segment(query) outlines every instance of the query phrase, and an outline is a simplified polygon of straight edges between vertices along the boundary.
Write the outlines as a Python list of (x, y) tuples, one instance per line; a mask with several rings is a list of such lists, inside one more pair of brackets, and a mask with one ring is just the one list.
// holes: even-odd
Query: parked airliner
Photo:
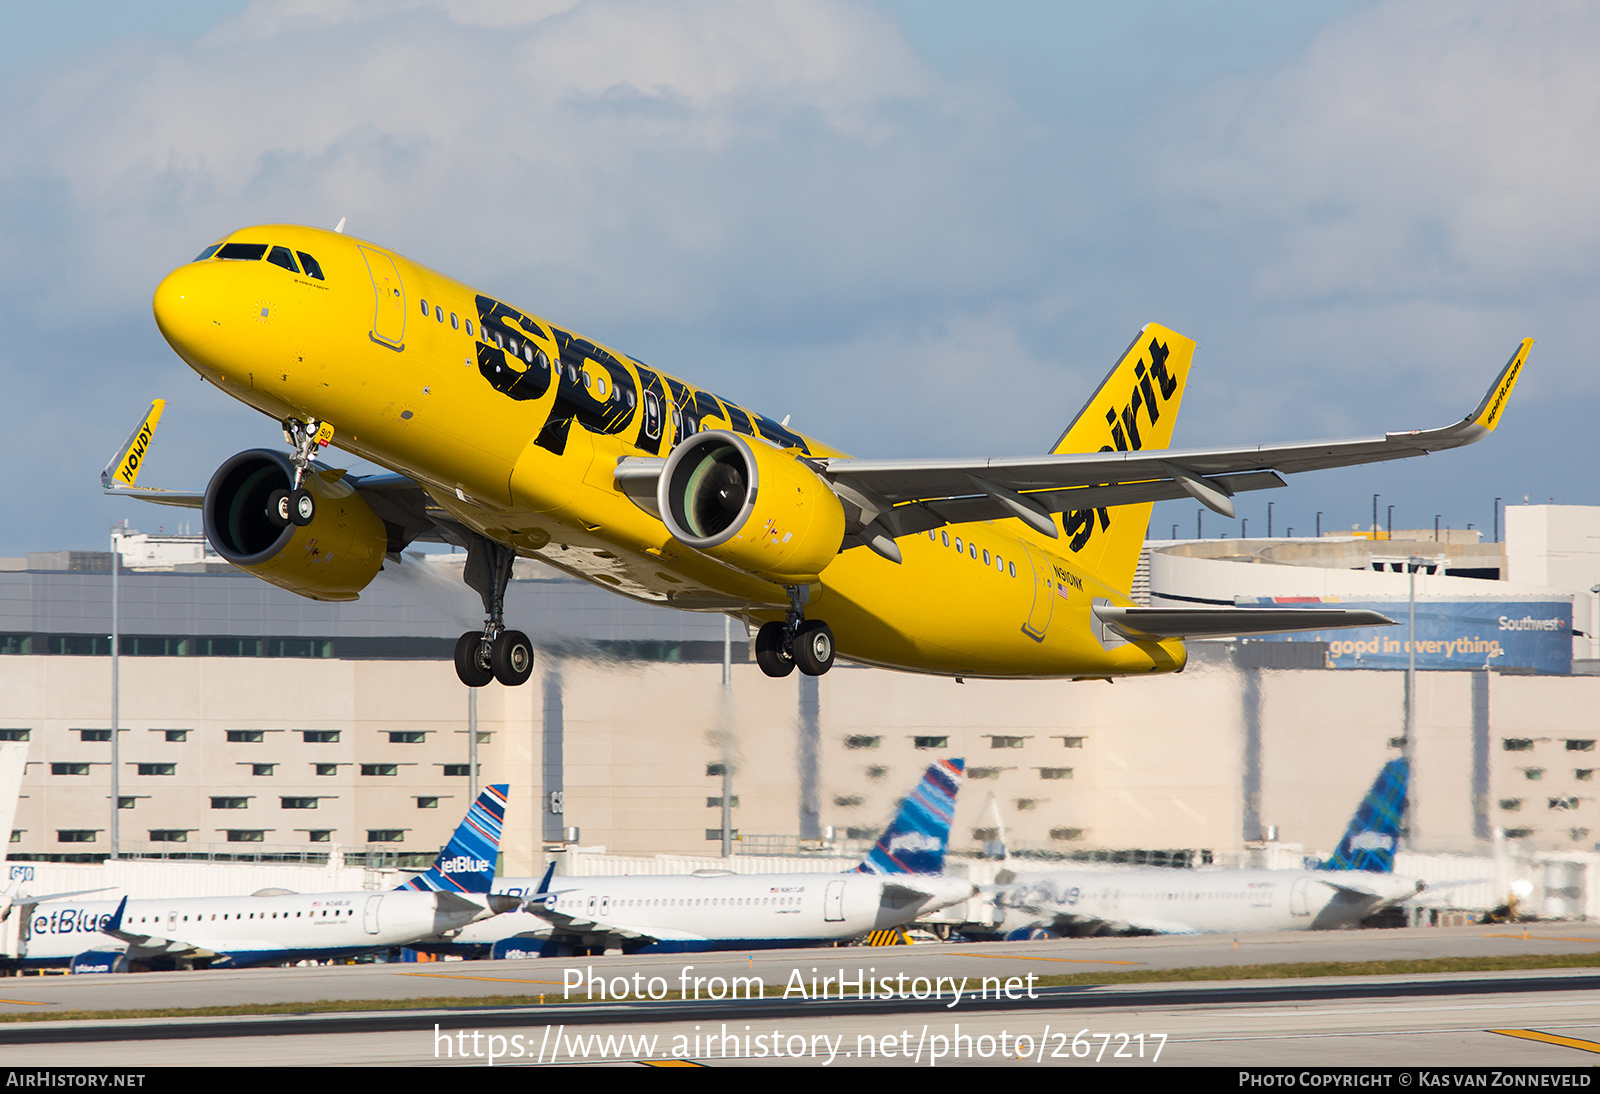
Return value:
[(135, 965), (166, 964), (175, 961), (224, 968), (353, 955), (448, 934), (520, 904), (518, 898), (490, 895), (508, 789), (506, 785), (486, 787), (430, 869), (395, 890), (300, 894), (267, 889), (253, 896), (97, 901), (15, 901), (14, 910), (20, 914), (15, 951), (3, 960), (8, 967), (71, 966), (77, 971), (127, 971)]
[(1352, 819), (1333, 857), (1310, 870), (1126, 868), (1003, 873), (995, 904), (1003, 914), (1002, 931), (1014, 938), (1131, 933), (1186, 933), (1340, 928), (1355, 926), (1368, 917), (1418, 894), (1424, 887), (1419, 880), (1393, 875), (1393, 856), (1405, 808), (1408, 767), (1404, 758), (1386, 763)]
[(493, 952), (498, 957), (569, 955), (588, 952), (656, 953), (807, 946), (854, 938), (870, 931), (900, 926), (971, 897), (976, 888), (965, 880), (942, 875), (951, 822), (965, 761), (955, 758), (931, 764), (917, 788), (903, 800), (891, 824), (856, 869), (845, 873), (747, 874), (707, 870), (688, 875), (662, 875), (501, 879), (494, 890), (525, 898), (525, 910), (467, 927), (455, 939), (457, 952)]

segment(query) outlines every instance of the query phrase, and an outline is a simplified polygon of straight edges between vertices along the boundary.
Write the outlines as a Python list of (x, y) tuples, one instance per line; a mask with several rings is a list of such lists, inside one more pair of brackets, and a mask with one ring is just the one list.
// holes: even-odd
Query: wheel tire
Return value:
[(503, 631), (494, 641), (490, 654), (490, 664), (494, 678), (507, 687), (521, 686), (530, 678), (534, 663), (534, 651), (526, 635), (518, 631)]
[(833, 664), (835, 653), (834, 637), (830, 627), (825, 622), (818, 620), (808, 620), (800, 626), (793, 642), (793, 657), (795, 663), (802, 673), (812, 676), (820, 676), (829, 671)]
[(755, 644), (756, 660), (765, 675), (774, 678), (782, 678), (791, 674), (795, 667), (794, 657), (785, 649), (785, 628), (782, 622), (768, 622), (758, 630)]
[(290, 495), (288, 490), (276, 490), (269, 495), (266, 508), (266, 516), (270, 523), (277, 527), (282, 528), (289, 526), (291, 522)]
[(485, 634), (481, 632), (467, 632), (460, 636), (456, 645), (454, 658), (456, 670), (461, 681), (468, 687), (483, 687), (494, 679), (495, 675), (490, 667), (482, 663), (481, 650)]
[(296, 525), (302, 527), (309, 525), (315, 519), (316, 502), (314, 496), (307, 490), (303, 488), (293, 491), (289, 496), (289, 518)]

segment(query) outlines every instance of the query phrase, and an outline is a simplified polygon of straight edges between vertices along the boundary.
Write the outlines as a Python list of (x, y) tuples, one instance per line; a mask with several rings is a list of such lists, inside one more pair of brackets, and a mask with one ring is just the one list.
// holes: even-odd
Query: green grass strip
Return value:
[[(1318, 962), (1087, 972), (1034, 978), (1036, 987), (1111, 986), (1124, 984), (1267, 980), (1472, 972), (1502, 972), (1526, 970), (1600, 967), (1600, 952), (1582, 954), (1487, 957), (1451, 957), (1402, 961)], [(145, 1018), (195, 1018), (219, 1016), (290, 1015), (372, 1011), (538, 1007), (542, 998), (537, 994), (462, 996), (240, 1004), (192, 1008), (157, 1008), (133, 1010), (30, 1011), (0, 1015), (0, 1023), (55, 1021), (106, 1021)], [(579, 999), (562, 1000), (556, 992), (548, 992), (546, 1005), (586, 1003)], [(783, 998), (783, 984), (767, 985), (765, 998)], [(6, 978), (6, 986), (26, 984), (23, 978)], [(1018, 974), (998, 972), (1002, 984)], [(674, 990), (663, 1001), (681, 998)], [(969, 975), (969, 983), (984, 979)]]

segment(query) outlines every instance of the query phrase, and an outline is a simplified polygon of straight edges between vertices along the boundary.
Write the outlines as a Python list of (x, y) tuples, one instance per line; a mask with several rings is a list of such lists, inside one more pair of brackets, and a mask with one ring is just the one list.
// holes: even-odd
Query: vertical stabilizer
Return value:
[(1386, 763), (1358, 808), (1332, 857), (1320, 865), (1324, 869), (1392, 873), (1394, 853), (1401, 830), (1405, 811), (1409, 770), (1407, 759), (1399, 758)]
[(487, 893), (491, 891), (498, 855), (508, 791), (507, 783), (487, 786), (431, 867), (398, 888), (425, 891), (442, 891), (472, 893)]
[[(1052, 454), (1161, 450), (1169, 447), (1193, 357), (1194, 343), (1187, 337), (1153, 323), (1142, 329), (1051, 450)], [(1063, 534), (1053, 548), (1071, 552), (1072, 559), (1112, 587), (1124, 591), (1130, 590), (1149, 522), (1152, 503), (1069, 511), (1054, 518)]]
[(876, 874), (937, 874), (942, 873), (956, 798), (963, 777), (964, 759), (939, 760), (930, 766), (918, 786), (901, 802), (894, 819), (855, 872)]

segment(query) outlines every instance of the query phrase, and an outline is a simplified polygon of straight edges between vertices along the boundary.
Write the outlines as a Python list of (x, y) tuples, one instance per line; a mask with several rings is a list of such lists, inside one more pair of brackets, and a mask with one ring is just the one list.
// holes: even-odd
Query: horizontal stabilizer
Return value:
[(1327, 629), (1397, 625), (1395, 621), (1376, 611), (1348, 609), (1248, 608), (1153, 608), (1094, 605), (1095, 617), (1106, 626), (1131, 639), (1224, 637), (1298, 632)]

